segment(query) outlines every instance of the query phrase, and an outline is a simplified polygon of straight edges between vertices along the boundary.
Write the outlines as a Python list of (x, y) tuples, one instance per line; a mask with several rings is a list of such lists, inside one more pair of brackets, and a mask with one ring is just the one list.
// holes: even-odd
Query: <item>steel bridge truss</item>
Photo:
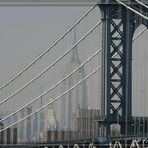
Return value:
[[(108, 3), (106, 4), (98, 4), (101, 10), (102, 16), (102, 28), (103, 26), (102, 33), (102, 72), (102, 96), (101, 115), (98, 119), (99, 125), (102, 130), (100, 130), (102, 135), (107, 136), (111, 136), (111, 124), (120, 124), (120, 133), (126, 135), (132, 134), (133, 130), (132, 126), (133, 124), (132, 109), (132, 43), (133, 35), (137, 27), (141, 24), (143, 24), (148, 27), (147, 21), (143, 19), (121, 5)], [(134, 6), (141, 10), (143, 12), (147, 11), (144, 7), (140, 7), (135, 4)]]

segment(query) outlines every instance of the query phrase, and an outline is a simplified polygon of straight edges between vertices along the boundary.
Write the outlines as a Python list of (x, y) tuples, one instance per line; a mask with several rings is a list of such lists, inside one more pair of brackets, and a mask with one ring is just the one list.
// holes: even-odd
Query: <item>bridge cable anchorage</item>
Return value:
[(73, 25), (71, 26), (73, 27), (71, 27), (60, 37), (52, 44), (51, 45), (48, 49), (45, 50), (47, 51), (45, 51), (41, 54), (33, 61), (21, 71), (17, 74), (11, 79), (5, 83), (5, 84), (0, 87), (0, 91), (4, 89), (2, 88), (4, 88), (20, 76), (26, 71), (39, 60), (47, 53), (58, 43), (68, 34), (69, 34), (70, 31), (74, 28), (88, 15), (97, 5), (96, 4), (92, 6), (79, 20)]
[(135, 0), (136, 2), (148, 9), (148, 6), (142, 2), (138, 0)]
[(54, 103), (56, 101), (63, 97), (63, 96), (67, 94), (72, 90), (88, 79), (94, 74), (101, 69), (101, 66), (98, 67), (92, 72), (83, 79), (77, 83), (69, 89), (57, 97), (46, 104), (30, 114), (23, 118), (13, 123), (8, 126), (4, 127), (6, 128), (0, 129), (0, 133), (5, 130), (23, 121), (26, 119), (27, 119), (35, 114), (49, 105)]
[(53, 86), (42, 94), (41, 95), (37, 97), (33, 100), (23, 106), (19, 109), (5, 117), (1, 119), (0, 118), (0, 122), (2, 122), (10, 117), (14, 115), (25, 108), (41, 98), (42, 97), (44, 96), (55, 88), (60, 84), (63, 82), (75, 73), (81, 68), (85, 65), (91, 60), (99, 53), (101, 52), (101, 49), (100, 49), (91, 56), (84, 62), (79, 66), (75, 69), (69, 74), (61, 80), (58, 82)]
[[(5, 117), (0, 120), (0, 122), (1, 122), (7, 119), (20, 111), (26, 107), (30, 105), (45, 95), (56, 87), (67, 79), (73, 74), (86, 64), (95, 56), (100, 52), (101, 52), (102, 49), (99, 49), (98, 51), (89, 58), (87, 60), (74, 70), (68, 75), (64, 78), (49, 89), (41, 95), (36, 98), (25, 105), (19, 109)], [(144, 29), (133, 38), (133, 42), (140, 36), (144, 33), (145, 30), (146, 32), (147, 28)], [(118, 35), (117, 33), (116, 38)], [(113, 55), (115, 56), (118, 54)]]
[(114, 0), (116, 1), (122, 5), (136, 14), (142, 17), (147, 20), (148, 20), (148, 17), (142, 14), (136, 10), (127, 5), (123, 2), (122, 2), (119, 0)]
[(6, 102), (16, 95), (17, 94), (19, 93), (35, 81), (45, 73), (51, 68), (54, 66), (62, 59), (74, 48), (79, 44), (89, 35), (100, 25), (102, 21), (100, 20), (97, 24), (88, 31), (79, 41), (72, 46), (70, 47), (72, 48), (70, 48), (61, 56), (54, 62), (48, 67), (39, 74), (29, 82), (23, 86), (23, 87), (19, 89), (11, 95), (7, 97), (7, 98), (0, 102), (0, 105), (4, 104)]

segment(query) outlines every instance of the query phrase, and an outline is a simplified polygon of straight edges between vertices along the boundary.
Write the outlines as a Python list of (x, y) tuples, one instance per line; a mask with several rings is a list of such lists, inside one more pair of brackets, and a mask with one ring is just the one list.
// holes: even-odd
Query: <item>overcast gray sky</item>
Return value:
[[(26, 66), (40, 54), (44, 51), (58, 38), (88, 10), (92, 6), (81, 6), (77, 7), (73, 6), (62, 6), (58, 5), (57, 7), (0, 7), (0, 52), (1, 50), (0, 59), (0, 66), (1, 70), (0, 79), (0, 86), (6, 82), (15, 75)], [(40, 84), (37, 83), (38, 87), (33, 89), (30, 87), (20, 95), (14, 97), (13, 101), (10, 101), (7, 105), (8, 107), (4, 106), (2, 110), (4, 109), (8, 110), (9, 106), (14, 106), (11, 108), (18, 108), (30, 100), (27, 99), (34, 98), (42, 93), (37, 90), (41, 88)], [(82, 55), (82, 56), (79, 53), (79, 57), (83, 57), (88, 55), (92, 55), (92, 51), (100, 49), (101, 45), (101, 39), (100, 42), (96, 42), (99, 38), (99, 34), (96, 32), (87, 43), (82, 44), (78, 49), (79, 51)], [(83, 35), (88, 32), (91, 27), (95, 25), (100, 18), (99, 10), (97, 7), (97, 11), (88, 17), (89, 18), (86, 22), (84, 21), (77, 32), (77, 40), (80, 40), (79, 34), (83, 33)], [(72, 33), (68, 38), (68, 41), (64, 43), (64, 47), (59, 46), (57, 50), (52, 52), (49, 55), (49, 60), (47, 61), (52, 62), (71, 46), (69, 42), (73, 43), (73, 30)], [(19, 89), (21, 86), (19, 81), (17, 85), (11, 85), (7, 92), (0, 96), (0, 101), (9, 96), (8, 91), (14, 92), (13, 89), (18, 87)], [(63, 77), (53, 78), (54, 72), (46, 80), (51, 81), (55, 81), (56, 82)], [(28, 73), (25, 76), (24, 81), (28, 82), (31, 78)], [(58, 74), (62, 76), (64, 75), (62, 73), (64, 68), (60, 68), (60, 64), (58, 67), (58, 72), (60, 71), (62, 72)], [(97, 96), (97, 89), (93, 89), (95, 101)], [(39, 92), (34, 96), (33, 96), (35, 89)], [(93, 99), (89, 97), (89, 101)], [(81, 48), (85, 50), (79, 50)], [(44, 90), (46, 86), (43, 86)], [(51, 86), (53, 85), (51, 82)], [(96, 86), (94, 85), (92, 88)], [(92, 90), (88, 90), (89, 92)], [(100, 46), (97, 45), (100, 44)]]
[[(0, 86), (5, 82), (11, 78), (27, 65), (48, 47), (52, 43), (79, 18), (83, 14), (88, 10), (88, 7), (67, 7), (60, 6), (56, 7), (0, 7), (0, 53), (1, 51), (0, 58)], [(147, 92), (148, 84), (145, 80), (146, 74), (148, 74), (146, 70), (148, 68), (144, 68), (142, 63), (146, 64), (148, 55), (146, 43), (148, 36), (146, 32), (135, 44), (134, 47), (133, 60), (136, 61), (135, 59), (139, 56), (139, 62), (141, 59), (141, 64), (137, 64), (134, 61), (135, 67), (139, 67), (134, 72), (135, 76), (137, 74), (134, 78), (134, 92), (138, 92), (134, 94), (135, 103), (137, 106), (140, 97), (145, 98), (147, 97)], [(100, 17), (100, 13), (92, 17), (95, 19)], [(141, 79), (141, 72), (145, 74)], [(144, 100), (141, 104), (144, 105)], [(139, 86), (135, 88), (138, 84)], [(91, 19), (88, 20), (91, 22)], [(142, 95), (145, 94), (145, 96)]]
[(66, 30), (76, 21), (78, 17), (82, 15), (88, 8), (84, 7), (29, 7), (1, 7), (0, 10), (0, 52), (1, 50), (0, 59), (0, 65), (1, 71), (0, 84), (5, 82), (16, 74), (20, 70), (29, 63), (36, 57), (41, 53)]

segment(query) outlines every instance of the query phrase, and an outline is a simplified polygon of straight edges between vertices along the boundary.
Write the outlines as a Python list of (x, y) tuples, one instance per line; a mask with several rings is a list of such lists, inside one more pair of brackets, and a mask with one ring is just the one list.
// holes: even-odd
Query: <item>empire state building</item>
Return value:
[[(76, 131), (78, 130), (77, 119), (79, 115), (79, 110), (82, 109), (86, 110), (88, 107), (87, 89), (86, 85), (86, 81), (85, 81), (82, 83), (77, 87), (69, 92), (67, 96), (66, 94), (62, 99), (61, 105), (62, 103), (61, 112), (61, 122), (62, 130), (72, 131)], [(85, 76), (84, 67), (81, 67), (80, 69), (67, 79), (65, 81), (62, 86), (62, 90), (65, 91), (66, 91), (69, 89), (84, 78)], [(65, 74), (64, 74), (65, 76), (69, 74), (79, 66), (81, 65), (81, 62), (78, 55), (78, 48), (76, 45), (75, 47), (72, 51), (71, 55), (70, 60), (66, 66)], [(74, 40), (73, 44), (77, 43), (76, 42), (76, 29), (74, 29)]]

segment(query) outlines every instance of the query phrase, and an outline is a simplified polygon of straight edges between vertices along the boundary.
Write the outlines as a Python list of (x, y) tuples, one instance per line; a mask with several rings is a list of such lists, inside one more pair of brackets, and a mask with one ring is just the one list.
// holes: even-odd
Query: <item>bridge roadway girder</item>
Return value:
[[(120, 124), (121, 128), (121, 134), (132, 134), (132, 43), (133, 35), (136, 29), (139, 25), (143, 24), (148, 28), (148, 21), (144, 19), (127, 9), (123, 6), (119, 4), (112, 4), (113, 1), (108, 1), (108, 4), (97, 4), (100, 8), (102, 15), (102, 95), (101, 116), (105, 117), (106, 120), (102, 121), (102, 119), (98, 118), (98, 121), (102, 131), (101, 136), (109, 136), (110, 134), (111, 124)], [(144, 14), (148, 16), (148, 11), (144, 7), (140, 6), (136, 3), (131, 6), (137, 8)], [(135, 2), (134, 0), (130, 1)]]

